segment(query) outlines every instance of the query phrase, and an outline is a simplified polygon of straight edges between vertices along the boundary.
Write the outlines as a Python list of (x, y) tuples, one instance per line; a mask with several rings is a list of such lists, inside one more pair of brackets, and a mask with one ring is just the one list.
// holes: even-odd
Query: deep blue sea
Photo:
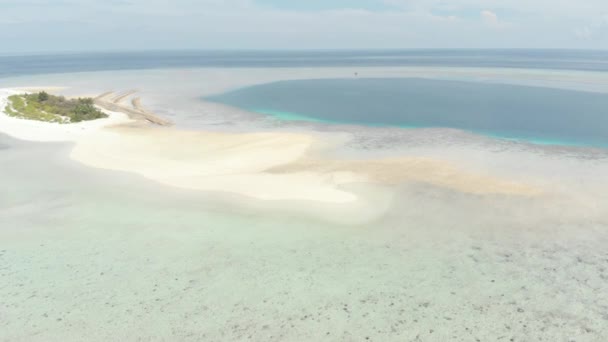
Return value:
[(439, 49), (425, 50), (345, 50), (323, 51), (162, 51), (138, 52), (78, 53), (54, 55), (43, 55), (14, 56), (0, 53), (0, 78), (8, 76), (95, 71), (211, 67), (326, 67), (351, 66), (441, 66), (464, 67), (495, 67), (572, 70), (608, 71), (608, 51), (560, 50), (487, 50), (455, 49), (443, 50)]
[(525, 86), (471, 82), (404, 78), (400, 79), (341, 79), (284, 81), (245, 88), (206, 99), (288, 120), (299, 120), (374, 126), (425, 127), (443, 127), (456, 128), (499, 137), (521, 139), (541, 143), (556, 143), (572, 145), (583, 145), (608, 146), (608, 94)]
[[(492, 136), (553, 144), (608, 146), (608, 95), (556, 89), (472, 82), (413, 79), (337, 79), (280, 82), (242, 89), (207, 99), (288, 120), (301, 120), (381, 126), (416, 127), (442, 127), (457, 128)], [(608, 51), (547, 50), (358, 50), (354, 51), (189, 51), (68, 54), (58, 55), (0, 56), (0, 79), (13, 76), (94, 71), (203, 68), (208, 67), (218, 68), (335, 67), (345, 66), (378, 67), (416, 66), (431, 67), (479, 67), (569, 70), (608, 72)]]

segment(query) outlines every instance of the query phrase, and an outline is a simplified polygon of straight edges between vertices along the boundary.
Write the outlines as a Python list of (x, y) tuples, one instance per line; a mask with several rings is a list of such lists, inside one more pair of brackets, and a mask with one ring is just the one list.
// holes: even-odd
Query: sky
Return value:
[(41, 52), (196, 49), (307, 49), (422, 48), (543, 48), (608, 49), (608, 0), (24, 0), (0, 0), (0, 54)]

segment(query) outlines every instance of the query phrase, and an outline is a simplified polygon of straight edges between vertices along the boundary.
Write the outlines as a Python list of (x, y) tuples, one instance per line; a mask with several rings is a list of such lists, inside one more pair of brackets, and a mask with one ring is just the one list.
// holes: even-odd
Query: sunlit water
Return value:
[[(489, 340), (538, 341), (604, 341), (608, 335), (608, 211), (608, 164), (605, 150), (588, 147), (539, 145), (499, 140), (458, 130), (433, 129), (407, 130), (396, 128), (277, 121), (268, 116), (200, 102), (200, 95), (208, 96), (261, 82), (350, 74), (350, 70), (214, 70), (197, 69), (82, 73), (17, 77), (3, 80), (3, 86), (48, 85), (69, 86), (67, 94), (94, 94), (109, 90), (142, 89), (144, 104), (177, 122), (179, 127), (224, 130), (266, 129), (345, 132), (354, 136), (348, 145), (334, 154), (344, 157), (397, 155), (426, 156), (452, 161), (463, 168), (542, 185), (551, 191), (538, 198), (469, 195), (419, 183), (400, 184), (391, 208), (383, 216), (351, 225), (298, 211), (309, 203), (265, 203), (226, 195), (177, 190), (128, 174), (87, 168), (68, 159), (71, 144), (25, 143), (0, 134), (0, 339), (11, 341), (149, 340), (230, 341), (484, 341)], [(602, 89), (608, 85), (602, 74), (563, 73), (559, 88)], [(386, 70), (390, 74), (475, 79), (481, 71), (468, 75), (409, 70)], [(509, 83), (550, 83), (551, 74), (514, 80)]]

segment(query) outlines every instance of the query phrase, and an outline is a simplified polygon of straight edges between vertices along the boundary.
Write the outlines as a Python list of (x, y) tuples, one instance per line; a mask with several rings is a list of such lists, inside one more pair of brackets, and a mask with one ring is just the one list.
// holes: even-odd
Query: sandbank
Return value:
[(351, 160), (328, 159), (316, 156), (311, 152), (324, 142), (309, 134), (278, 132), (250, 133), (218, 133), (147, 127), (114, 127), (101, 130), (77, 143), (71, 154), (72, 158), (93, 167), (132, 172), (165, 184), (188, 189), (229, 192), (266, 200), (304, 200), (333, 203), (345, 203), (354, 202), (358, 199), (354, 194), (342, 189), (343, 185), (354, 183), (369, 183), (391, 185), (407, 182), (421, 182), (471, 194), (495, 194), (533, 196), (541, 193), (540, 189), (527, 185), (486, 175), (469, 173), (448, 162), (418, 157), (406, 158)]

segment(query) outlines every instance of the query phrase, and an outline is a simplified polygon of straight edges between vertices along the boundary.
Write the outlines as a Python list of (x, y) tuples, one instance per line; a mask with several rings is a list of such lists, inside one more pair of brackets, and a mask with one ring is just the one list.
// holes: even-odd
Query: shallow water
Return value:
[(606, 217), (592, 208), (565, 198), (530, 200), (506, 197), (465, 195), (418, 184), (404, 185), (392, 211), (381, 220), (361, 225), (336, 225), (299, 215), (291, 215), (247, 205), (217, 205), (206, 195), (168, 189), (125, 174), (89, 170), (65, 159), (65, 146), (24, 143), (2, 138), (11, 148), (0, 156), (0, 182), (5, 190), (0, 197), (1, 323), (2, 338), (13, 341), (80, 340), (85, 334), (89, 340), (166, 338), (174, 340), (379, 340), (471, 340), (506, 336), (511, 339), (600, 341), (608, 332), (606, 277), (608, 235)]
[[(602, 149), (534, 145), (497, 140), (454, 130), (378, 128), (292, 124), (286, 125), (255, 114), (198, 102), (198, 96), (284, 78), (335, 77), (344, 69), (315, 71), (263, 70), (134, 71), (23, 77), (4, 80), (7, 86), (44, 84), (72, 86), (66, 93), (89, 93), (136, 88), (142, 90), (144, 103), (177, 121), (180, 127), (226, 130), (292, 130), (347, 134), (352, 140), (341, 150), (326, 152), (345, 158), (367, 156), (424, 156), (450, 161), (465, 169), (540, 185), (548, 192), (537, 198), (490, 195), (471, 195), (413, 182), (395, 186), (396, 196), (387, 212), (368, 221), (345, 223), (298, 210), (309, 203), (262, 203), (243, 198), (172, 189), (130, 174), (85, 168), (67, 158), (71, 145), (22, 142), (0, 135), (0, 240), (0, 339), (9, 341), (90, 340), (365, 341), (454, 341), (487, 340), (605, 341), (608, 334), (608, 211), (608, 157)], [(571, 74), (559, 77), (569, 88), (584, 78)], [(597, 76), (596, 83), (586, 82), (582, 87), (603, 88), (602, 76)], [(548, 82), (546, 73), (531, 82)], [(416, 71), (386, 70), (385, 73), (411, 73)]]

